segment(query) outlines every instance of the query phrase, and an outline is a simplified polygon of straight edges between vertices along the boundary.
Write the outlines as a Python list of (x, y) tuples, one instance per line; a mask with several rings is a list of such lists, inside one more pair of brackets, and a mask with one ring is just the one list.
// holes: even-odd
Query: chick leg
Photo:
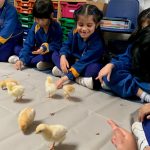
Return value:
[(49, 92), (49, 97), (47, 98), (52, 98), (52, 96)]
[(54, 141), (50, 148), (50, 150), (56, 150), (54, 149), (55, 143)]

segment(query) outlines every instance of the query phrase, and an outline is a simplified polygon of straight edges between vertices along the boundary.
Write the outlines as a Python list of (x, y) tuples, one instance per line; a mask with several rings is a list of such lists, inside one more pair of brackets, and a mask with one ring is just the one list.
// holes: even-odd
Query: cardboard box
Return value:
[(107, 4), (100, 1), (87, 0), (87, 4), (91, 4), (96, 6), (105, 14), (107, 8)]

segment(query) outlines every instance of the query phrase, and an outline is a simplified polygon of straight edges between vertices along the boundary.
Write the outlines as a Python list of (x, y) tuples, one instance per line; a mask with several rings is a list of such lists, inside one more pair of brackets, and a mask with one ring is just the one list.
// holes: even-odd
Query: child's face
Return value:
[(144, 21), (142, 23), (142, 29), (150, 25), (150, 19), (148, 19)]
[(35, 18), (35, 22), (36, 22), (41, 26), (39, 27), (44, 27), (49, 26), (50, 22), (50, 20), (48, 19), (43, 19), (45, 18), (39, 19), (40, 18)]
[(94, 34), (94, 32), (96, 28), (96, 24), (95, 24), (93, 16), (91, 15), (88, 16), (80, 15), (77, 22), (77, 30), (81, 37), (85, 40), (87, 40), (90, 36), (93, 32)]

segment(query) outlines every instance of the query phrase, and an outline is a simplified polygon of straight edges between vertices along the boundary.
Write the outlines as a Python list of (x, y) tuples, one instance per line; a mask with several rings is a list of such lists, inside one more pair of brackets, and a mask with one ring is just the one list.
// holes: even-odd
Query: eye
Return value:
[(92, 27), (92, 24), (88, 24), (87, 27)]

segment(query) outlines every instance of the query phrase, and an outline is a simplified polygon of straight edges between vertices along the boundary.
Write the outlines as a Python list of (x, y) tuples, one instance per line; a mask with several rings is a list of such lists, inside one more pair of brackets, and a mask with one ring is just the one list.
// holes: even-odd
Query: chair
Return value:
[(102, 27), (101, 29), (104, 31), (113, 32), (130, 33), (134, 30), (137, 24), (137, 18), (139, 14), (139, 4), (138, 0), (110, 0), (110, 2), (109, 2), (106, 10), (106, 14), (105, 17), (108, 18), (119, 19), (117, 18), (123, 19), (130, 20), (131, 24), (131, 27), (128, 29), (120, 29), (110, 28)]

